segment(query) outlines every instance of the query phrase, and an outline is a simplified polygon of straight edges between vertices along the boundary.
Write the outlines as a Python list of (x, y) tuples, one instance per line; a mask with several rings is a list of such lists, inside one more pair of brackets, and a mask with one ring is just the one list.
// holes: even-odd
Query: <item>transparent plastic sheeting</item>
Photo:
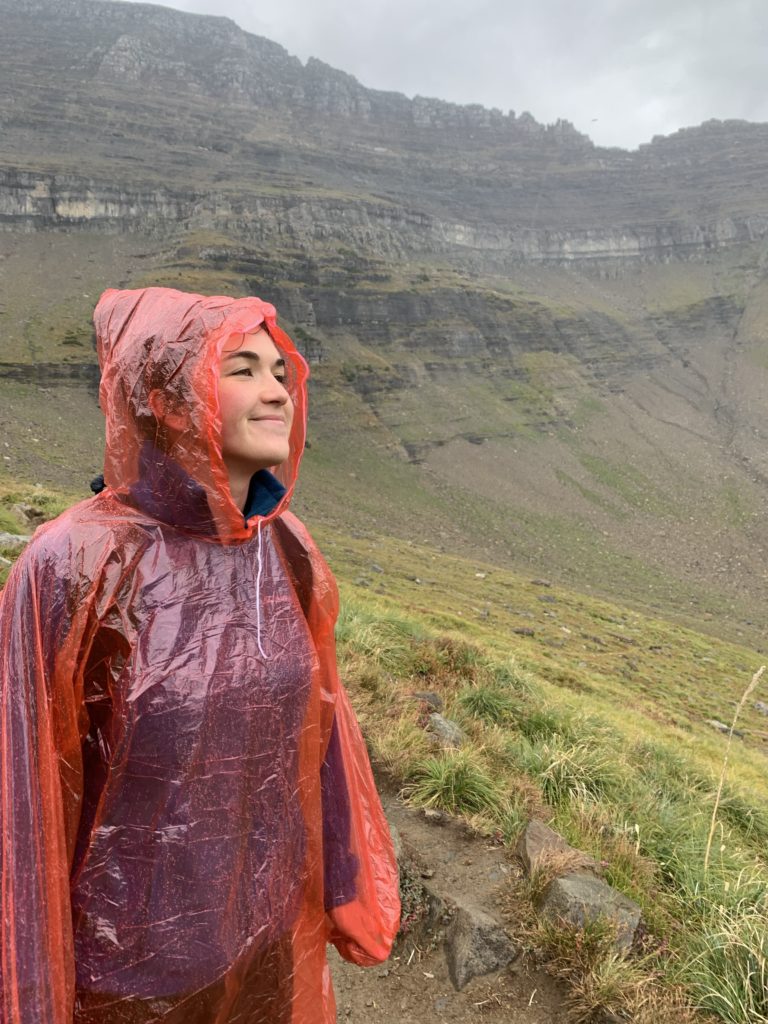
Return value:
[[(335, 581), (305, 528), (288, 509), (305, 440), (307, 366), (276, 322), (274, 307), (254, 298), (202, 297), (162, 288), (104, 293), (94, 314), (102, 376), (100, 400), (106, 419), (105, 490), (39, 529), (13, 570), (0, 599), (2, 867), (2, 1024), (172, 1024), (331, 1024), (336, 1012), (325, 953), (331, 941), (344, 958), (365, 967), (387, 958), (400, 919), (396, 862), (358, 725), (337, 676), (334, 643), (338, 598)], [(230, 496), (220, 442), (217, 388), (220, 353), (226, 340), (265, 328), (287, 361), (287, 386), (295, 404), (290, 459), (273, 472), (286, 490), (271, 513), (246, 520)], [(155, 390), (183, 423), (172, 444), (158, 445)]]

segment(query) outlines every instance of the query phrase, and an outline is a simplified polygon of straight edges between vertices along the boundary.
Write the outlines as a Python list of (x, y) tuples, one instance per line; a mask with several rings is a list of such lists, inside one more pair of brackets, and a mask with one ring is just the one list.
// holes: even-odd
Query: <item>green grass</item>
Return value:
[(458, 703), (472, 716), (485, 722), (493, 724), (501, 724), (511, 719), (514, 715), (518, 703), (503, 689), (496, 685), (476, 685), (460, 691), (458, 695)]
[(615, 751), (590, 741), (571, 741), (556, 734), (546, 739), (514, 741), (510, 744), (510, 760), (538, 783), (547, 802), (554, 807), (565, 802), (596, 801), (606, 797), (619, 783), (620, 773), (617, 767)]
[[(344, 586), (345, 603), (384, 636), (418, 635), (419, 663), (441, 665), (437, 652), (454, 636), (454, 663), (463, 644), (473, 679), (443, 669), (416, 675), (414, 658), (396, 656), (387, 666), (396, 670), (374, 698), (358, 690), (362, 715), (375, 752), (388, 744), (382, 734), (394, 727), (398, 746), (397, 772), (411, 800), (464, 815), (481, 828), (513, 840), (530, 811), (547, 816), (570, 843), (606, 865), (606, 879), (642, 905), (650, 952), (623, 962), (607, 951), (571, 980), (577, 1002), (604, 1008), (634, 1006), (635, 1020), (694, 1020), (693, 1005), (734, 1024), (763, 1022), (761, 998), (768, 917), (763, 895), (768, 885), (766, 759), (756, 714), (746, 710), (754, 732), (735, 748), (718, 816), (717, 855), (707, 872), (703, 861), (725, 740), (702, 723), (709, 711), (700, 691), (691, 705), (691, 688), (701, 691), (700, 660), (707, 659), (707, 691), (715, 674), (718, 707), (728, 708), (759, 657), (750, 651), (594, 599), (550, 589), (558, 612), (549, 635), (556, 638), (560, 621), (603, 643), (581, 644), (575, 663), (565, 647), (553, 649), (530, 637), (515, 638), (516, 656), (512, 662), (509, 632), (470, 611), (481, 610), (477, 595), (499, 586), (517, 611), (535, 608), (541, 590), (497, 571), (481, 583), (458, 561), (431, 588), (427, 605), (414, 588), (397, 587), (396, 598)], [(469, 736), (461, 751), (425, 755), (418, 705), (405, 696), (416, 688), (437, 690)], [(358, 640), (347, 631), (340, 646), (342, 669), (355, 693)], [(630, 678), (619, 670), (627, 650), (638, 663)], [(654, 658), (657, 685), (643, 684)], [(402, 744), (410, 737), (418, 745), (410, 756)], [(658, 647), (665, 649), (665, 659), (658, 664)], [(363, 630), (360, 647), (370, 644)]]
[(566, 486), (574, 489), (589, 503), (607, 512), (616, 519), (623, 520), (627, 518), (627, 513), (613, 502), (597, 491), (584, 485), (560, 469), (555, 469), (555, 475), (560, 482)]
[(11, 511), (7, 510), (0, 505), (0, 531), (14, 534), (25, 533), (25, 528), (20, 519), (16, 514)]
[(549, 740), (554, 737), (559, 737), (566, 741), (574, 742), (577, 734), (577, 730), (569, 715), (550, 708), (540, 707), (528, 708), (524, 713), (516, 715), (515, 725), (517, 730), (523, 738), (534, 744)]
[(504, 799), (497, 784), (476, 757), (465, 751), (444, 751), (443, 753), (420, 760), (414, 765), (404, 791), (408, 799), (416, 805), (444, 810), (453, 814), (498, 816)]
[(622, 499), (628, 506), (668, 517), (675, 517), (680, 514), (676, 503), (669, 495), (660, 490), (654, 482), (629, 462), (612, 461), (597, 455), (581, 452), (578, 460), (597, 482), (614, 495)]
[[(0, 531), (18, 535), (31, 534), (34, 528), (19, 512), (14, 510), (14, 506), (25, 505), (34, 508), (45, 519), (53, 518), (73, 503), (74, 498), (41, 487), (21, 484), (0, 478)], [(14, 545), (4, 546), (0, 543), (0, 588), (5, 582), (12, 562), (18, 556), (19, 548)]]
[(723, 522), (728, 525), (738, 527), (746, 525), (752, 516), (759, 514), (756, 504), (740, 491), (734, 483), (730, 482), (714, 490), (712, 497), (718, 504), (720, 508)]
[(746, 906), (727, 910), (713, 905), (710, 909), (710, 926), (700, 940), (701, 951), (687, 967), (685, 975), (701, 1007), (730, 1024), (765, 1024), (768, 1020), (768, 907), (754, 907), (750, 901)]

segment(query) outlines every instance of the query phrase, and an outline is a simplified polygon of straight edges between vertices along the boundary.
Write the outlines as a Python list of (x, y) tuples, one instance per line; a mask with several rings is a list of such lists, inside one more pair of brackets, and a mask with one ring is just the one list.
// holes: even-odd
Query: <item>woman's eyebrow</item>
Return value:
[[(224, 357), (224, 361), (227, 361), (238, 358), (243, 358), (255, 362), (260, 362), (261, 360), (260, 356), (255, 352), (248, 350), (239, 350), (228, 354)], [(286, 362), (284, 358), (280, 357), (273, 362), (272, 366), (281, 368), (286, 366)]]

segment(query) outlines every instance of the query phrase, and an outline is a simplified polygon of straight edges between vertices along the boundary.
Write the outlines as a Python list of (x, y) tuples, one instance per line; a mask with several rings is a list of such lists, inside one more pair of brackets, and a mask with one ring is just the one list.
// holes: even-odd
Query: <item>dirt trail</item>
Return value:
[[(521, 956), (504, 971), (471, 981), (460, 993), (456, 991), (449, 977), (442, 941), (433, 950), (421, 948), (415, 941), (405, 937), (386, 965), (366, 970), (347, 965), (332, 951), (331, 966), (337, 998), (339, 1022), (369, 1021), (375, 1024), (464, 1024), (475, 1021), (496, 1024), (562, 1024), (567, 1020), (563, 1008), (564, 988)], [(444, 900), (466, 902), (499, 918), (500, 890), (514, 868), (505, 849), (470, 833), (458, 822), (447, 820), (441, 825), (426, 820), (422, 812), (404, 806), (394, 794), (382, 798), (389, 821), (398, 829), (405, 849), (425, 873), (434, 872), (427, 883), (432, 891)]]

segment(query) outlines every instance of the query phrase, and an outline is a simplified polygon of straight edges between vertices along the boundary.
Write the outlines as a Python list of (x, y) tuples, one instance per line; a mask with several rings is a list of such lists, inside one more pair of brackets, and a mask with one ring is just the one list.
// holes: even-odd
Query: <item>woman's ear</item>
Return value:
[(189, 427), (189, 418), (186, 410), (180, 408), (178, 404), (170, 401), (166, 392), (159, 388), (150, 390), (148, 397), (148, 404), (151, 412), (160, 428), (171, 435), (182, 435)]

